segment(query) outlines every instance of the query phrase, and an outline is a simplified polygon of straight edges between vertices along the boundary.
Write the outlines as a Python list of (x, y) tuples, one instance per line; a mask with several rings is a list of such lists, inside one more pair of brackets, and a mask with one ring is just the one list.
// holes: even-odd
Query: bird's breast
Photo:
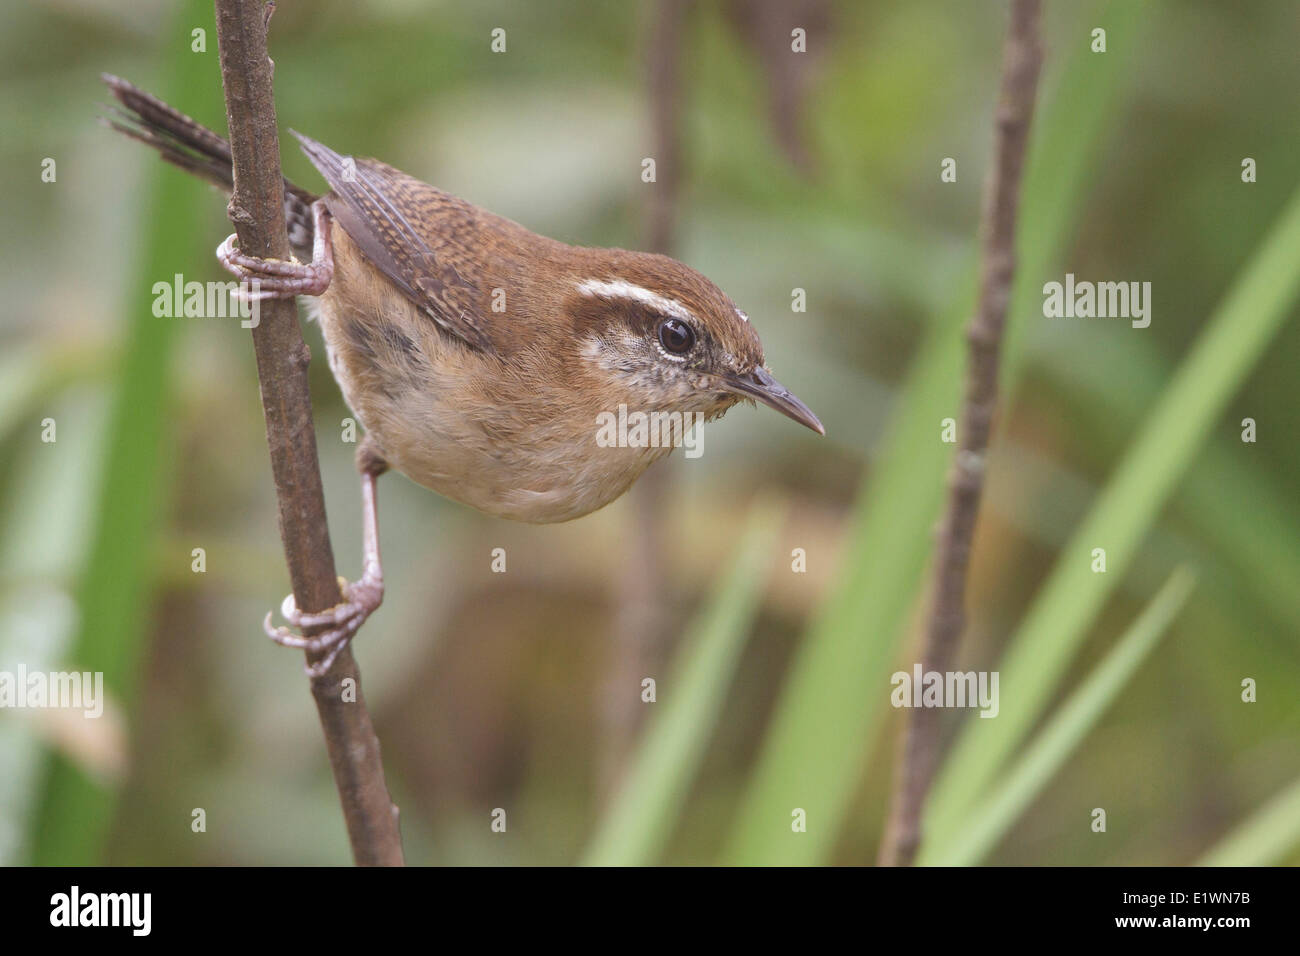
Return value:
[(392, 467), (435, 492), (493, 515), (537, 524), (568, 520), (596, 510), (623, 493), (666, 448), (612, 447), (598, 442), (598, 413), (569, 382), (562, 385), (544, 369), (482, 353), (441, 331), (390, 283), (358, 257), (340, 253), (337, 239), (335, 275), (330, 287), (319, 301), (319, 317), (331, 369), (347, 402)]

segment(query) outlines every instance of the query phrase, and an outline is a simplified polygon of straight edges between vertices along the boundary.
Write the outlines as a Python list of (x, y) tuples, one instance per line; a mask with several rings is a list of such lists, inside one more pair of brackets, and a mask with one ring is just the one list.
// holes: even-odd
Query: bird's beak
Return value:
[(726, 390), (757, 400), (821, 435), (825, 435), (825, 429), (817, 417), (805, 404), (782, 385), (764, 368), (760, 366), (750, 373), (741, 375), (728, 374), (721, 377), (721, 384)]

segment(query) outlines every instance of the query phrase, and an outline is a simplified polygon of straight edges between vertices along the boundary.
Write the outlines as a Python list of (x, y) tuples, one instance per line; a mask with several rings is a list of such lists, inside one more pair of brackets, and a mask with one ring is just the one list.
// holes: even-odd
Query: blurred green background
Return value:
[[(950, 446), (939, 441), (941, 419), (957, 415), (1005, 12), (1002, 3), (699, 0), (687, 12), (680, 55), (682, 176), (673, 247), (750, 313), (777, 374), (823, 418), (825, 440), (770, 412), (741, 408), (706, 429), (702, 458), (668, 460), (656, 496), (630, 497), (566, 526), (532, 527), (485, 517), (391, 475), (379, 487), (387, 598), (356, 643), (410, 862), (449, 864), (620, 862), (866, 863), (875, 860), (906, 713), (889, 708), (890, 673), (911, 668)], [(976, 539), (961, 667), (1001, 672), (1000, 718), (947, 714), (953, 748), (933, 794), (922, 861), (1021, 864), (1297, 863), (1300, 859), (1300, 539), (1296, 292), (1300, 276), (1299, 6), (1291, 2), (1202, 3), (1047, 3), (1046, 58), (1022, 202), (1020, 266), (1003, 367), (1004, 400)], [(151, 285), (172, 278), (223, 280), (211, 252), (229, 230), (222, 197), (101, 126), (101, 70), (123, 75), (220, 131), (225, 123), (210, 3), (38, 0), (0, 8), (0, 154), (5, 184), (0, 249), (0, 668), (103, 670), (112, 699), (103, 719), (0, 709), (0, 863), (255, 864), (347, 862), (347, 842), (300, 658), (263, 639), (258, 622), (287, 592), (249, 334), (230, 319), (155, 319)], [(653, 151), (647, 68), (656, 4), (330, 0), (279, 5), (271, 30), (279, 120), (345, 152), (375, 156), (544, 234), (580, 244), (644, 247), (649, 194), (639, 164)], [(309, 325), (318, 440), (339, 572), (359, 575), (360, 516), (344, 406)], [(1042, 284), (1064, 277), (1152, 283), (1152, 324), (1043, 318)], [(311, 190), (322, 183), (285, 138), (285, 173)], [(808, 53), (789, 53), (793, 26), (807, 29)], [(657, 679), (657, 702), (641, 702), (641, 676)], [(1108, 572), (1091, 572), (1092, 548), (1107, 548)], [(506, 548), (507, 573), (491, 573), (491, 549)], [(957, 159), (957, 182), (939, 181), (943, 158)], [(1257, 161), (1258, 182), (1242, 183), (1243, 158)], [(1258, 702), (1241, 701), (1244, 678), (1258, 681)], [(489, 829), (496, 807), (507, 810), (507, 833)], [(1107, 30), (1107, 52), (1089, 50), (1096, 27)], [(506, 53), (489, 50), (496, 27), (507, 30)], [(1258, 441), (1241, 442), (1245, 417), (1257, 421)]]

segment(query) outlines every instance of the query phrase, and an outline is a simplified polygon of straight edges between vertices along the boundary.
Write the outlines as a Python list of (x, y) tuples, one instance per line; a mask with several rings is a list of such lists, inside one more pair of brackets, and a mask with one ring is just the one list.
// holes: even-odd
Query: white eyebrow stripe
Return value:
[(620, 297), (634, 300), (653, 307), (667, 314), (683, 319), (695, 319), (692, 313), (678, 302), (648, 289), (622, 280), (608, 281), (590, 279), (578, 284), (578, 291), (587, 296)]

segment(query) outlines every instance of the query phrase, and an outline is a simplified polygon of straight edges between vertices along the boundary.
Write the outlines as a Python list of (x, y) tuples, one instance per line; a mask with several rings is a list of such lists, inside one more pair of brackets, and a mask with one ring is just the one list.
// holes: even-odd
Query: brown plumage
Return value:
[[(241, 253), (230, 236), (217, 250), (223, 267), (260, 285), (253, 297), (313, 295), (332, 372), (367, 433), (360, 450), (364, 527), (364, 575), (345, 587), (345, 603), (322, 613), (302, 614), (288, 598), (282, 610), (290, 623), (304, 629), (325, 628), (309, 637), (265, 621), (266, 632), (279, 643), (325, 655), (307, 670), (322, 675), (383, 598), (375, 478), (390, 465), (424, 486), (495, 516), (533, 522), (563, 521), (589, 513), (621, 495), (670, 445), (629, 432), (613, 443), (601, 439), (604, 418), (635, 414), (677, 420), (676, 442), (690, 425), (717, 417), (743, 398), (761, 401), (820, 433), (823, 427), (809, 409), (770, 376), (758, 336), (732, 301), (705, 276), (667, 257), (623, 250), (574, 247), (548, 239), (376, 161), (346, 157), (309, 138), (294, 134), (332, 189), (321, 198), (285, 181), (285, 214), (294, 255), (311, 264), (263, 261)], [(156, 149), (164, 159), (228, 191), (233, 183), (230, 147), (223, 138), (122, 79), (103, 77), (119, 105), (111, 127)]]
[[(622, 494), (667, 447), (603, 447), (596, 442), (598, 415), (629, 409), (716, 417), (743, 398), (756, 398), (821, 432), (815, 417), (767, 374), (759, 336), (733, 302), (705, 276), (667, 257), (632, 251), (575, 247), (546, 238), (377, 161), (346, 157), (296, 132), (304, 151), (332, 188), (321, 199), (332, 221), (333, 274), (316, 304), (332, 371), (382, 459), (424, 486), (493, 515), (533, 522), (564, 521), (593, 511)], [(231, 184), (229, 147), (221, 137), (121, 79), (104, 77), (124, 111), (112, 126), (158, 150), (165, 159), (227, 190)], [(286, 181), (286, 212), (296, 256), (305, 257), (312, 244), (312, 194)], [(675, 355), (663, 343), (690, 345)]]

